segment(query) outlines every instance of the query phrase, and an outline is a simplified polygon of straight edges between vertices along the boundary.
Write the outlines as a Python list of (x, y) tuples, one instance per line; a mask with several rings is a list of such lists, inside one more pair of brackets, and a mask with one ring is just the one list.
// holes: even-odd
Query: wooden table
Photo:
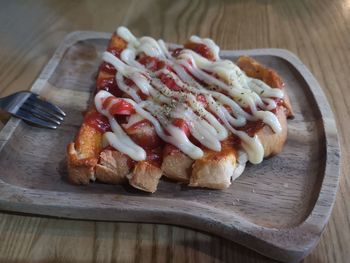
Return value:
[[(350, 66), (350, 0), (294, 1), (166, 1), (156, 0), (138, 1), (134, 0), (122, 1), (106, 1), (99, 3), (95, 1), (60, 1), (1, 1), (0, 9), (0, 95), (3, 96), (19, 90), (28, 89), (65, 35), (73, 30), (90, 30), (111, 32), (119, 25), (125, 25), (138, 35), (146, 34), (165, 39), (170, 42), (182, 42), (192, 34), (211, 37), (224, 49), (242, 49), (272, 47), (288, 49), (297, 54), (317, 78), (326, 93), (336, 117), (342, 150), (342, 175), (338, 194), (333, 213), (318, 246), (304, 261), (309, 262), (346, 262), (350, 255), (350, 165), (346, 162), (350, 157), (350, 142), (348, 134), (350, 127), (350, 88), (349, 82)], [(120, 262), (270, 262), (270, 260), (232, 242), (193, 230), (172, 226), (154, 224), (114, 223), (68, 220), (0, 213), (0, 262), (24, 262), (28, 261), (41, 262), (85, 262), (89, 261)], [(8, 116), (1, 113), (0, 117), (5, 123)]]

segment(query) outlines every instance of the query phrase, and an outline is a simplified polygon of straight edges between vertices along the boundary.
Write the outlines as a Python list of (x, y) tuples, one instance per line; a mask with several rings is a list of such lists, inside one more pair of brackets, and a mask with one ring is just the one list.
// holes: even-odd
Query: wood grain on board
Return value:
[[(241, 49), (271, 47), (286, 48), (296, 53), (311, 70), (321, 84), (336, 115), (342, 150), (343, 161), (349, 157), (349, 144), (346, 135), (348, 128), (349, 109), (347, 97), (349, 90), (347, 79), (349, 52), (349, 21), (350, 5), (345, 1), (242, 1), (238, 2), (172, 1), (127, 1), (116, 4), (111, 2), (101, 6), (94, 2), (72, 2), (59, 1), (37, 2), (9, 2), (3, 2), (0, 11), (0, 32), (2, 37), (0, 43), (0, 67), (1, 95), (6, 95), (21, 89), (28, 89), (50, 57), (66, 33), (76, 30), (112, 31), (116, 25), (124, 24), (128, 26), (138, 35), (147, 34), (165, 39), (170, 42), (183, 42), (191, 33), (211, 37), (224, 49)], [(1, 216), (1, 230), (3, 234), (0, 240), (1, 258), (6, 261), (13, 260), (25, 261), (29, 257), (33, 260), (58, 260), (63, 261), (112, 260), (140, 262), (173, 261), (237, 261), (255, 262), (269, 260), (229, 241), (194, 231), (177, 227), (145, 224), (103, 223), (62, 220), (3, 214)], [(333, 214), (320, 243), (311, 255), (304, 260), (307, 262), (344, 262), (349, 254), (349, 203), (345, 201), (349, 196), (349, 178), (341, 176), (340, 190)], [(343, 163), (342, 174), (346, 175), (349, 171), (348, 165)], [(105, 232), (96, 230), (97, 225), (108, 228)], [(86, 247), (92, 248), (87, 252)]]
[[(241, 54), (251, 56), (265, 65), (276, 69), (285, 83), (285, 89), (293, 103), (294, 119), (288, 124), (288, 137), (282, 153), (257, 165), (247, 165), (243, 175), (227, 189), (220, 191), (211, 191), (207, 189), (196, 189), (164, 180), (159, 183), (157, 192), (151, 195), (143, 193), (126, 185), (113, 186), (95, 183), (85, 187), (68, 184), (65, 157), (66, 146), (74, 137), (82, 121), (82, 111), (85, 111), (92, 96), (95, 85), (96, 72), (99, 66), (101, 55), (105, 50), (111, 34), (91, 31), (75, 31), (66, 36), (31, 88), (36, 93), (61, 107), (67, 114), (64, 123), (56, 130), (35, 128), (13, 118), (0, 133), (0, 166), (3, 170), (0, 176), (0, 207), (4, 210), (69, 218), (111, 221), (131, 221), (172, 224), (190, 227), (220, 236), (248, 247), (269, 257), (285, 261), (295, 261), (305, 257), (315, 245), (329, 217), (337, 188), (339, 175), (339, 149), (333, 116), (322, 90), (305, 66), (289, 51), (278, 49), (258, 49), (235, 51), (221, 51), (221, 57), (235, 62)], [(309, 106), (308, 112), (303, 110)]]

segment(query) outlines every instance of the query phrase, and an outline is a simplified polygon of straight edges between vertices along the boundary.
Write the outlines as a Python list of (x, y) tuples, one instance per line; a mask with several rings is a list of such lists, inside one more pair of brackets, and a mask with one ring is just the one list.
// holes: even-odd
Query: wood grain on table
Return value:
[[(333, 213), (318, 246), (304, 261), (309, 262), (346, 262), (350, 255), (350, 192), (349, 164), (345, 161), (350, 157), (350, 141), (347, 135), (350, 129), (350, 88), (348, 77), (350, 70), (350, 0), (294, 1), (160, 1), (129, 1), (122, 1), (73, 1), (0, 1), (0, 95), (4, 96), (16, 91), (29, 88), (60, 42), (67, 33), (76, 30), (90, 30), (111, 32), (119, 25), (126, 25), (137, 35), (150, 35), (164, 39), (170, 42), (184, 42), (186, 38), (192, 34), (211, 37), (224, 49), (242, 49), (272, 47), (288, 49), (297, 54), (310, 69), (324, 89), (336, 117), (342, 151), (342, 173), (339, 190)], [(0, 262), (24, 262), (28, 261), (41, 262), (85, 262), (89, 261), (118, 262), (270, 262), (272, 261), (252, 251), (221, 238), (184, 228), (154, 224), (114, 223), (68, 220), (0, 213)], [(6, 121), (8, 115), (1, 113), (1, 120)]]

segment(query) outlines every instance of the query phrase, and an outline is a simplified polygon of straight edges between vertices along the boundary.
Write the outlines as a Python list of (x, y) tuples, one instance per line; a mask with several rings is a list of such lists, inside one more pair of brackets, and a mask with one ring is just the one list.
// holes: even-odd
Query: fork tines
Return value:
[(40, 99), (37, 94), (32, 93), (24, 102), (15, 115), (31, 123), (41, 126), (49, 128), (56, 129), (58, 125), (60, 125), (66, 115), (60, 108), (53, 104), (49, 102)]

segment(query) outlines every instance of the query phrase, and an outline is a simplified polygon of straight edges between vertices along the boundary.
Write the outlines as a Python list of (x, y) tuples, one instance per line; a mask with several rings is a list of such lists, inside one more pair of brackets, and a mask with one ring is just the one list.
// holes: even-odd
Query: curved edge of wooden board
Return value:
[[(326, 150), (327, 154), (324, 177), (318, 197), (311, 213), (303, 223), (293, 228), (285, 229), (277, 229), (258, 226), (232, 213), (226, 213), (198, 203), (192, 202), (183, 203), (178, 201), (170, 203), (167, 199), (156, 199), (152, 205), (140, 205), (139, 200), (132, 197), (128, 199), (127, 212), (124, 207), (109, 206), (107, 200), (82, 206), (80, 200), (85, 197), (77, 194), (64, 205), (58, 204), (65, 193), (49, 191), (25, 189), (0, 181), (0, 210), (67, 218), (112, 221), (127, 221), (174, 224), (193, 228), (218, 235), (248, 247), (266, 256), (287, 262), (300, 260), (308, 254), (316, 244), (329, 218), (334, 203), (339, 180), (339, 164), (340, 154), (336, 127), (333, 114), (325, 96), (317, 81), (303, 63), (292, 53), (286, 50), (278, 49), (258, 49), (256, 50), (222, 51), (222, 55), (228, 54), (243, 55), (271, 55), (285, 60), (298, 70), (308, 85), (318, 105), (323, 105), (319, 108), (326, 140)], [(54, 71), (66, 49), (78, 41), (94, 38), (110, 39), (111, 33), (81, 31), (71, 32), (66, 36), (30, 90), (39, 94), (44, 82)], [(11, 135), (21, 121), (12, 117), (0, 132), (0, 151)], [(96, 212), (96, 208), (102, 212), (104, 218), (91, 212), (92, 208)], [(192, 212), (192, 207), (196, 207), (199, 212), (195, 216)]]

